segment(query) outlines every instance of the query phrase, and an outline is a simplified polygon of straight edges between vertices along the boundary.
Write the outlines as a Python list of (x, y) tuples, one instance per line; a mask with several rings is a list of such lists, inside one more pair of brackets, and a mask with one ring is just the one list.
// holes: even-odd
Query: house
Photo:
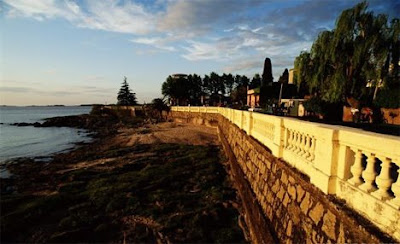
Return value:
[(259, 107), (260, 92), (260, 88), (253, 88), (255, 89), (247, 90), (247, 106), (251, 108)]
[(302, 117), (306, 115), (306, 111), (303, 104), (306, 99), (281, 99), (281, 106), (283, 106), (284, 107), (286, 111), (285, 114), (289, 116), (297, 117)]

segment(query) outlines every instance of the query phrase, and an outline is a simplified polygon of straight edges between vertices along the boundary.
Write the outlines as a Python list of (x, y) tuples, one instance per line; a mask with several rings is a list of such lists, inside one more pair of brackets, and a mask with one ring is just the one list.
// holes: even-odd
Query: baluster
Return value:
[(314, 160), (315, 156), (315, 150), (316, 142), (316, 138), (312, 136), (310, 136), (310, 147), (309, 154), (310, 156), (306, 158), (307, 160), (312, 161)]
[(295, 153), (299, 153), (301, 151), (301, 147), (302, 137), (303, 136), (301, 132), (298, 132), (298, 139), (296, 145), (296, 149)]
[(379, 189), (371, 194), (373, 195), (381, 200), (385, 200), (391, 197), (388, 191), (392, 183), (392, 181), (390, 178), (389, 171), (390, 173), (390, 167), (391, 159), (387, 158), (385, 158), (382, 162), (381, 167), (381, 171), (379, 175), (376, 179), (376, 183)]
[(293, 130), (291, 130), (291, 143), (289, 149), (289, 150), (293, 150), (295, 146), (296, 138), (296, 132)]
[(350, 170), (352, 174), (353, 175), (351, 179), (349, 179), (349, 183), (350, 183), (355, 186), (357, 186), (363, 183), (364, 182), (360, 179), (363, 170), (362, 163), (362, 153), (360, 150), (354, 149), (355, 150), (351, 149), (355, 152), (355, 160), (353, 165), (352, 165)]
[(387, 202), (394, 207), (399, 210), (400, 208), (400, 168), (396, 171), (398, 172), (398, 176), (396, 182), (393, 184), (392, 185), (391, 189), (393, 192), (395, 196), (395, 198)]
[(375, 180), (376, 176), (376, 173), (374, 168), (375, 162), (375, 155), (371, 153), (370, 153), (367, 159), (367, 165), (366, 169), (362, 172), (362, 176), (365, 182), (365, 183), (359, 186), (359, 188), (367, 192), (371, 192), (376, 190), (376, 188), (373, 184)]
[(293, 149), (295, 146), (296, 135), (294, 130), (291, 130), (291, 141), (290, 150), (294, 150)]
[(289, 149), (290, 149), (292, 145), (291, 146), (292, 140), (292, 131), (289, 129), (287, 129), (287, 143), (286, 148)]
[(294, 152), (296, 153), (298, 152), (300, 148), (301, 136), (302, 136), (300, 132), (296, 132), (296, 139), (295, 148)]
[(293, 137), (292, 145), (293, 145), (291, 149), (293, 151), (295, 151), (297, 147), (298, 134), (296, 130), (295, 132), (293, 129), (294, 136)]
[(306, 137), (306, 141), (304, 149), (304, 154), (302, 155), (306, 158), (308, 158), (310, 156), (310, 152), (309, 151), (311, 147), (310, 142), (311, 142), (310, 137), (310, 135), (307, 135)]
[(297, 132), (298, 136), (296, 142), (296, 150), (294, 151), (296, 154), (300, 152), (301, 151), (301, 147), (302, 135), (300, 132)]
[(296, 131), (294, 131), (294, 139), (292, 145), (293, 143), (293, 146), (291, 150), (294, 151), (297, 149), (298, 141), (299, 133)]
[(298, 153), (300, 156), (304, 154), (305, 152), (304, 147), (305, 149), (306, 136), (303, 132), (301, 135), (300, 148)]

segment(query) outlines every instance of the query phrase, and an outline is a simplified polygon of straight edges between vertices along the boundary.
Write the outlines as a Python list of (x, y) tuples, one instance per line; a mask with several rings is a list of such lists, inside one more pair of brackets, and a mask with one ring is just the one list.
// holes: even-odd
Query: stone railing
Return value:
[(400, 137), (385, 135), (339, 126), (334, 126), (302, 121), (297, 119), (273, 116), (264, 114), (218, 107), (172, 107), (172, 111), (210, 113), (218, 113), (224, 117), (271, 150), (273, 155), (282, 159), (308, 176), (314, 185), (327, 194), (334, 194), (338, 197), (344, 199), (351, 206), (386, 232), (400, 241)]

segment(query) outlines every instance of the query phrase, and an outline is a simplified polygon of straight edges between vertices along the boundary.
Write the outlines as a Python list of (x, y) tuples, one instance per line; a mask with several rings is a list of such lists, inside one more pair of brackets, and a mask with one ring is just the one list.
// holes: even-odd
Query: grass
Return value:
[(115, 148), (102, 153), (102, 157), (119, 156), (131, 153), (152, 152), (156, 157), (140, 157), (132, 159), (124, 165), (107, 171), (100, 171), (92, 169), (82, 169), (70, 172), (60, 177), (61, 181), (57, 194), (39, 197), (21, 194), (1, 195), (1, 242), (122, 242), (124, 238), (128, 242), (154, 242), (161, 239), (173, 242), (207, 242), (220, 243), (245, 242), (242, 232), (238, 225), (238, 211), (227, 203), (235, 198), (235, 192), (230, 186), (224, 169), (220, 162), (219, 148), (215, 146), (198, 146), (171, 144), (155, 144), (151, 145), (139, 145), (127, 148)]

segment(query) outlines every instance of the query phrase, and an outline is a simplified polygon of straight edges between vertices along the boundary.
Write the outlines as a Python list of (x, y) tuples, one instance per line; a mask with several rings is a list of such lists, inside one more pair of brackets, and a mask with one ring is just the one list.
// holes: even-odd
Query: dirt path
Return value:
[(118, 140), (123, 144), (127, 146), (132, 146), (136, 144), (170, 143), (184, 144), (191, 145), (215, 145), (219, 144), (217, 134), (216, 128), (213, 128), (199, 125), (187, 124), (181, 124), (175, 123), (168, 122), (152, 125), (150, 125), (145, 128), (137, 129), (125, 129), (121, 131), (122, 133), (118, 136)]
[[(102, 152), (112, 147), (131, 147), (140, 144), (153, 144), (166, 143), (202, 146), (211, 145), (219, 145), (216, 128), (213, 128), (204, 126), (187, 124), (181, 124), (166, 122), (152, 125), (148, 125), (138, 128), (125, 128), (120, 130), (118, 134), (107, 143), (108, 145), (102, 148)], [(110, 157), (108, 158), (103, 158), (92, 160), (86, 160), (71, 164), (67, 168), (57, 171), (58, 174), (62, 174), (84, 168), (84, 169), (91, 168), (102, 169), (118, 167), (122, 165), (113, 163), (111, 167), (108, 163), (122, 158), (118, 157)], [(140, 154), (134, 153), (128, 156), (132, 159), (145, 156), (152, 156), (152, 153), (148, 153)], [(125, 158), (128, 155), (124, 155)]]

